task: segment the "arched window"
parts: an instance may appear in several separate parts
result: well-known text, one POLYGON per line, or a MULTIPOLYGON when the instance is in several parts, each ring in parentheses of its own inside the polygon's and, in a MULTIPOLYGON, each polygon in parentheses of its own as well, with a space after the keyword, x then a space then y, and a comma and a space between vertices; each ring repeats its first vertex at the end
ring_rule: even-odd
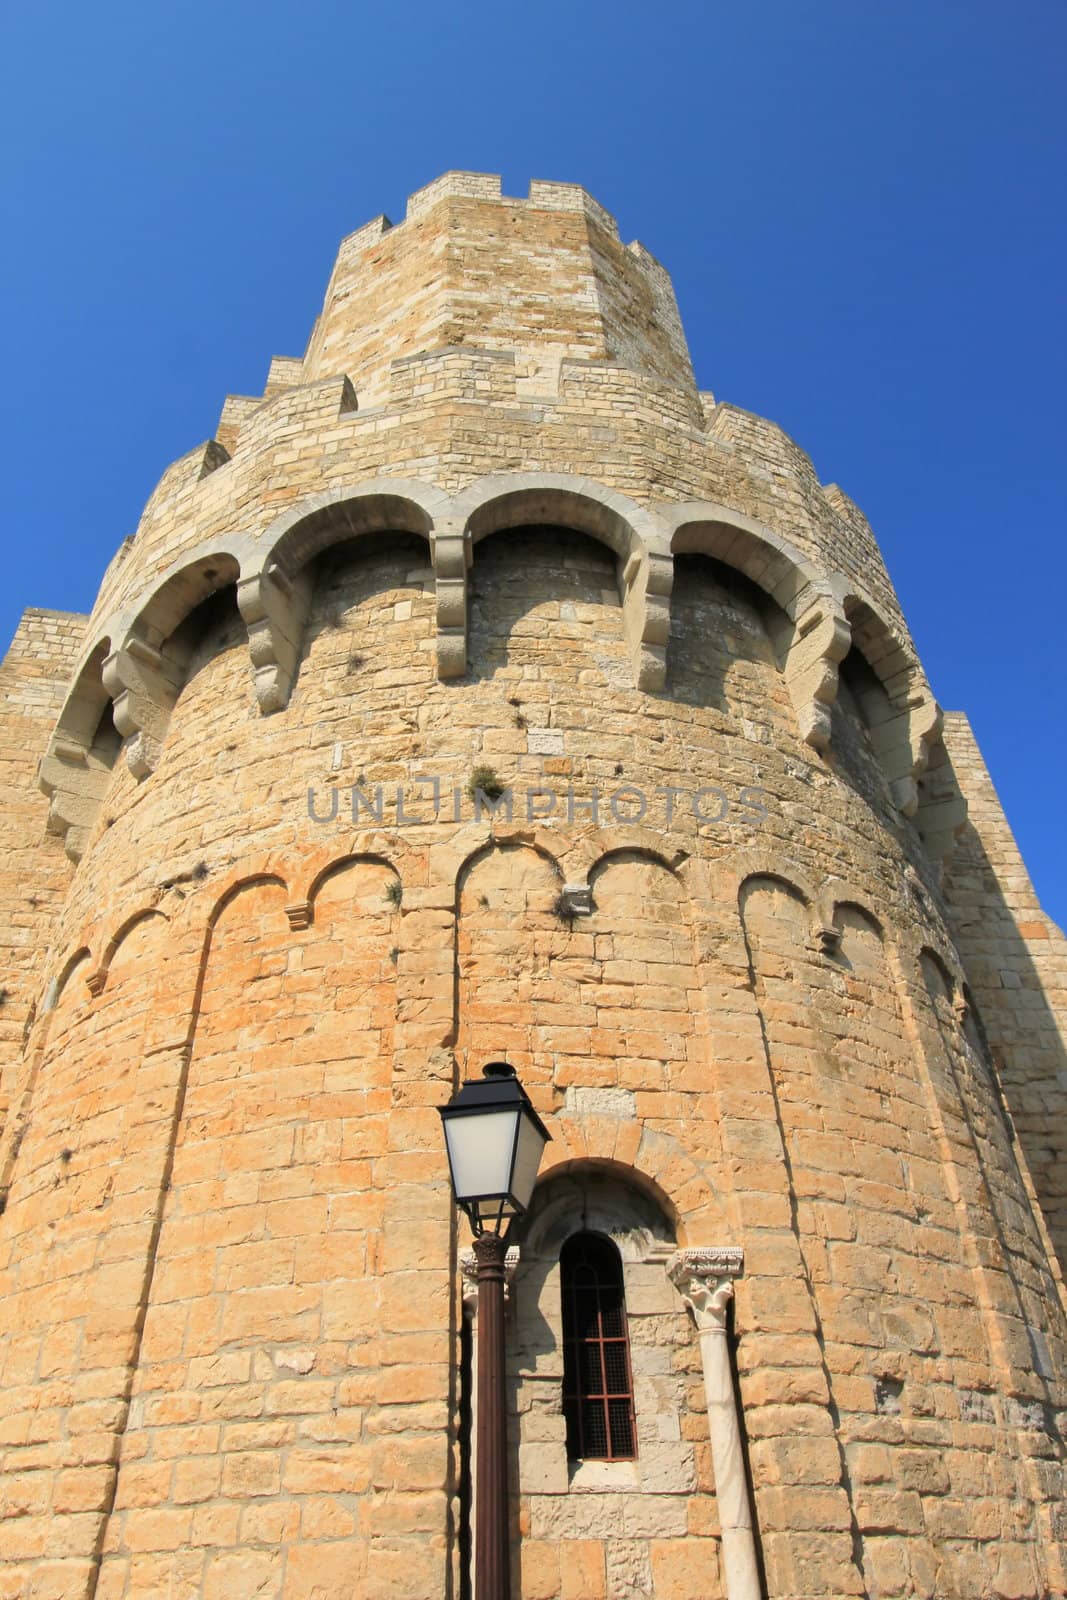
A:
POLYGON ((563 1247, 560 1258, 564 1368, 563 1399, 569 1459, 627 1460, 637 1458, 632 1379, 621 1258, 612 1242, 599 1234, 584 1232, 572 1236, 563 1247))

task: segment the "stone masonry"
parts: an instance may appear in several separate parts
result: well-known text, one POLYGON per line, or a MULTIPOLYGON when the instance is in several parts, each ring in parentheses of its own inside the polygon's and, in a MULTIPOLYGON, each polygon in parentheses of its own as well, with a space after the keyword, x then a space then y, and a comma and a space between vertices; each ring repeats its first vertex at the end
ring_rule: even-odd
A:
POLYGON ((1067 1596, 1064 1411, 1067 1370, 1067 946, 1037 900, 965 717, 937 708, 867 521, 779 428, 698 390, 667 272, 579 187, 539 182, 514 200, 488 175, 450 173, 343 242, 304 358, 274 358, 263 396, 227 398, 214 437, 169 466, 86 617, 27 610, 0 673, 0 937, 0 1600, 466 1600, 470 1593, 474 1317, 436 1107, 491 1058, 511 1061, 552 1133, 531 1210, 512 1233, 509 1338, 515 1600, 1033 1600, 1067 1596), (559 1256, 580 1230, 611 1240, 623 1265, 636 1440, 633 1460, 567 1459, 559 1256))

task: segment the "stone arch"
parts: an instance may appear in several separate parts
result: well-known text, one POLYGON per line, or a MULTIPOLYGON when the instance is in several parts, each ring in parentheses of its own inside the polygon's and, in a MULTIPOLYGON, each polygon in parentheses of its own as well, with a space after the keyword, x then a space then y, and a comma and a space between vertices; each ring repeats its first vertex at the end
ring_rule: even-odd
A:
POLYGON ((661 514, 669 530, 671 553, 698 553, 708 555, 750 578, 768 595, 793 622, 799 621, 817 600, 834 610, 829 584, 792 543, 755 519, 717 502, 697 501, 664 508, 661 514))
POLYGON ((853 696, 895 805, 906 816, 914 816, 918 805, 917 779, 929 762, 931 748, 940 738, 943 718, 910 643, 880 611, 869 597, 846 587, 840 599, 850 630, 852 650, 859 662, 854 670, 853 696))
POLYGON ((240 563, 235 555, 223 549, 211 549, 169 570, 155 586, 150 596, 138 608, 129 629, 146 644, 159 648, 196 607, 218 590, 236 582, 240 572, 240 563))
POLYGON ((607 545, 623 562, 661 543, 659 532, 650 514, 624 495, 585 477, 565 474, 533 472, 491 475, 476 482, 454 499, 453 516, 463 520, 465 531, 473 545, 492 533, 519 526, 550 525, 573 527, 607 545))
POLYGON ((939 997, 950 1003, 955 985, 950 968, 941 955, 932 946, 924 945, 918 953, 918 964, 928 992, 932 1000, 939 997))
POLYGON ((53 982, 49 987, 51 992, 47 995, 42 1011, 56 1011, 64 999, 78 969, 84 965, 86 970, 82 977, 87 978, 92 968, 92 956, 88 946, 82 944, 70 954, 62 964, 53 982))
MULTIPOLYGON (((329 881, 350 867, 362 864, 371 865, 383 869, 402 891, 402 880, 399 868, 387 856, 374 852, 351 851, 338 855, 334 854, 323 864, 319 863, 314 866, 311 874, 305 881, 294 888, 294 901, 306 905, 308 923, 314 922, 315 904, 320 892, 329 881)), ((290 922, 294 920, 290 909, 290 922)))
POLYGON ((428 853, 428 877, 430 884, 451 890, 458 910, 461 889, 467 874, 480 857, 495 847, 524 845, 532 849, 549 863, 558 879, 562 881, 563 871, 561 861, 556 852, 561 850, 565 840, 545 828, 532 824, 528 826, 512 823, 483 820, 463 824, 452 837, 430 845, 428 853))
POLYGON ((668 692, 673 702, 693 708, 691 714, 714 727, 723 715, 745 730, 746 742, 794 743, 801 731, 797 708, 784 673, 781 640, 795 631, 787 615, 768 594, 743 573, 702 552, 680 552, 674 555, 675 571, 668 656, 668 692))
POLYGON ((208 917, 208 931, 213 932, 234 903, 245 893, 257 888, 273 886, 285 891, 288 885, 279 872, 267 869, 240 872, 223 887, 212 904, 208 917))
POLYGON ((84 655, 50 740, 39 770, 38 784, 50 801, 47 830, 64 838, 66 854, 74 861, 80 860, 111 778, 121 742, 111 711, 111 697, 104 680, 104 666, 111 653, 111 638, 104 633, 84 655))
POLYGON ((106 944, 101 962, 97 970, 92 976, 96 992, 103 988, 108 979, 117 958, 128 952, 128 941, 153 923, 168 924, 170 920, 166 913, 154 907, 139 909, 127 916, 106 944))
POLYGON ((429 546, 424 533, 369 531, 357 538, 333 543, 312 559, 296 581, 306 587, 308 603, 295 682, 304 685, 291 715, 304 726, 330 699, 347 700, 354 687, 375 702, 361 728, 369 746, 377 742, 377 729, 389 724, 389 685, 402 662, 411 694, 431 696, 434 670, 432 654, 435 623, 434 577, 429 546))
POLYGON ((592 832, 578 836, 568 845, 560 860, 567 880, 588 887, 601 863, 615 855, 626 852, 637 852, 658 863, 669 872, 679 877, 688 858, 684 850, 677 850, 668 855, 662 848, 663 834, 641 824, 628 824, 615 827, 602 827, 592 832))
POLYGON ((830 739, 830 709, 837 695, 837 666, 848 650, 849 636, 847 622, 827 582, 792 543, 758 521, 719 503, 699 501, 663 509, 662 513, 669 529, 671 554, 705 554, 744 575, 760 588, 778 612, 767 617, 769 633, 797 714, 801 737, 816 749, 826 750, 830 739))
POLYGON ((835 902, 832 915, 832 926, 837 934, 837 955, 842 964, 851 970, 880 963, 884 955, 885 934, 882 924, 863 904, 854 899, 842 899, 835 902))
MULTIPOLYGON (((571 528, 607 546, 616 556, 623 619, 637 687, 650 691, 664 688, 672 563, 662 531, 654 515, 618 492, 577 474, 533 473, 493 474, 476 482, 456 498, 452 508, 454 537, 463 539, 463 583, 472 547, 491 534, 505 529, 539 524, 571 528)), ((466 649, 464 636, 463 657, 465 671, 466 649)), ((455 560, 457 578, 461 563, 455 560)))
MULTIPOLYGON (((642 1214, 641 1231, 646 1255, 676 1249, 684 1223, 672 1199, 650 1172, 609 1155, 593 1154, 588 1147, 591 1128, 585 1125, 586 1154, 575 1155, 570 1147, 561 1159, 547 1160, 552 1145, 548 1146, 529 1209, 518 1232, 519 1251, 537 1252, 557 1228, 557 1221, 589 1179, 633 1194, 636 1198, 635 1210, 642 1214)), ((587 1226, 613 1235, 612 1223, 598 1211, 586 1212, 587 1226)), ((583 1225, 580 1207, 576 1226, 583 1225)), ((609 1148, 609 1134, 601 1147, 609 1148)))
POLYGON ((472 871, 484 860, 496 851, 509 851, 526 850, 543 860, 557 879, 562 877, 560 866, 553 847, 557 847, 559 842, 539 829, 534 833, 516 830, 512 832, 502 831, 484 839, 463 858, 455 872, 456 905, 458 909, 464 887, 472 871))
POLYGON ((727 1223, 724 1204, 703 1166, 697 1163, 674 1134, 613 1116, 564 1112, 550 1119, 551 1142, 546 1146, 541 1168, 541 1182, 555 1169, 592 1161, 626 1173, 636 1172, 671 1219, 679 1246, 707 1238, 726 1237, 727 1223))
POLYGON ((175 702, 186 681, 191 644, 180 636, 181 625, 210 597, 236 583, 240 569, 237 557, 226 550, 210 549, 169 570, 140 604, 131 620, 116 630, 116 647, 103 665, 104 682, 114 701, 115 725, 126 740, 126 761, 139 781, 155 770, 175 702))
POLYGON ((445 514, 448 502, 443 492, 413 480, 380 478, 334 491, 328 491, 304 499, 275 519, 262 535, 262 571, 270 574, 275 567, 292 580, 316 556, 331 545, 371 533, 394 531, 420 534, 429 541, 439 518, 445 514))
POLYGON ((765 881, 784 890, 801 904, 809 918, 818 915, 819 896, 814 883, 792 862, 784 863, 760 851, 746 850, 720 866, 715 873, 719 894, 724 897, 735 895, 740 906, 746 891, 754 885, 765 881))
POLYGON ((858 938, 863 938, 862 928, 866 923, 882 947, 889 940, 890 932, 885 916, 871 911, 869 895, 855 884, 835 876, 821 886, 815 901, 816 923, 814 931, 815 941, 825 955, 841 956, 846 933, 858 938))
POLYGON ((818 949, 823 943, 818 940, 816 903, 781 871, 773 868, 766 871, 751 872, 738 883, 738 908, 752 979, 758 985, 763 981, 760 975, 765 964, 772 970, 776 961, 788 952, 796 956, 812 948, 814 932, 818 949))
POLYGON ((378 478, 304 498, 277 517, 260 539, 255 562, 250 562, 238 588, 238 604, 248 629, 257 700, 264 714, 281 709, 288 703, 301 658, 312 593, 311 562, 333 544, 369 534, 393 531, 414 534, 429 541, 438 573, 438 609, 441 603, 441 577, 436 531, 447 513, 448 499, 438 488, 414 480, 378 478))

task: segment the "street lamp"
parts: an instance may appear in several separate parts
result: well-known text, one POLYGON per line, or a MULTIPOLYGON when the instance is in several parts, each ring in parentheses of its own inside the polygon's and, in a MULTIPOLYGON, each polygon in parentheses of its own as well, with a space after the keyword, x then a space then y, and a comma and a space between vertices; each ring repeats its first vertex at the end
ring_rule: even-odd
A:
POLYGON ((510 1600, 510 1552, 508 1523, 504 1313, 506 1239, 511 1220, 528 1209, 545 1143, 551 1138, 509 1064, 494 1061, 483 1068, 483 1080, 467 1080, 446 1106, 440 1107, 453 1191, 457 1204, 467 1213, 474 1235, 478 1293, 477 1450, 475 1537, 475 1600, 510 1600))

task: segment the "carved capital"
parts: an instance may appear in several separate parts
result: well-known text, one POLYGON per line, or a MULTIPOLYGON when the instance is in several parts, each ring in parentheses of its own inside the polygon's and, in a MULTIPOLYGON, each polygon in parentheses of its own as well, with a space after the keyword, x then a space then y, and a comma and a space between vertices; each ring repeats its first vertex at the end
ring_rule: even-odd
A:
POLYGON ((667 1275, 693 1313, 699 1330, 725 1333, 728 1306, 733 1294, 733 1280, 742 1273, 744 1252, 738 1247, 703 1247, 678 1250, 666 1264, 667 1275))
MULTIPOLYGON (((459 1266, 461 1277, 463 1310, 473 1317, 477 1312, 478 1290, 477 1276, 478 1272, 478 1263, 475 1249, 471 1247, 459 1252, 459 1266)), ((505 1304, 509 1304, 511 1286, 520 1258, 520 1248, 512 1245, 506 1250, 504 1269, 504 1294, 505 1304)))

